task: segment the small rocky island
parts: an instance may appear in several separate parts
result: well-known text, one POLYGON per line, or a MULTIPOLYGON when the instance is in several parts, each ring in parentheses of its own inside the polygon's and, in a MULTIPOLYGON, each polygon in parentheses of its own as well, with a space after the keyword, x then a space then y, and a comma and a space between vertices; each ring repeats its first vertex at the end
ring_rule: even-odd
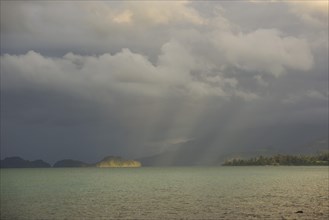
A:
POLYGON ((141 167, 141 163, 139 161, 131 160, 126 160, 120 157, 111 156, 107 156, 99 162, 94 165, 97 167, 103 168, 110 167, 141 167))
MULTIPOLYGON (((75 167, 88 167, 109 168, 118 168, 122 167, 127 168, 132 168, 141 167, 142 165, 139 161, 133 160, 127 160, 117 156, 107 156, 98 162, 94 163, 91 164, 76 160, 68 159, 61 160, 56 162, 53 166, 54 168, 75 167)), ((22 159, 23 158, 17 157, 8 157, 2 160, 1 161, 1 168, 49 168, 52 166, 51 165, 41 160, 30 161, 22 159)))

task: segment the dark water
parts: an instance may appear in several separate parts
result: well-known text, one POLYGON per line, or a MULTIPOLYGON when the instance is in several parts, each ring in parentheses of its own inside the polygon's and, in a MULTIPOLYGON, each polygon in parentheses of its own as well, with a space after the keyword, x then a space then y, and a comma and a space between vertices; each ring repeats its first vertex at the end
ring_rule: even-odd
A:
POLYGON ((328 167, 170 167, 166 168, 77 168, 39 169, 1 169, 1 219, 329 219, 329 188, 328 167), (294 213, 298 211, 303 211, 303 213, 294 213))

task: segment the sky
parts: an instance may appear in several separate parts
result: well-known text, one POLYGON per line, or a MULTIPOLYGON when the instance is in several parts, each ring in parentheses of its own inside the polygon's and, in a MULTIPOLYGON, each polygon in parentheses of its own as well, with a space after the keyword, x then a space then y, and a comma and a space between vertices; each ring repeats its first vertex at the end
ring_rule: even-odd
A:
POLYGON ((1 1, 1 157, 18 156, 31 160, 41 158, 51 163, 66 158, 94 162, 108 155, 119 155, 129 158, 139 158, 175 150, 182 147, 188 156, 197 148, 195 159, 205 160, 229 153, 270 149, 277 152, 298 152, 299 148, 315 141, 328 139, 328 1, 245 1, 1 1))

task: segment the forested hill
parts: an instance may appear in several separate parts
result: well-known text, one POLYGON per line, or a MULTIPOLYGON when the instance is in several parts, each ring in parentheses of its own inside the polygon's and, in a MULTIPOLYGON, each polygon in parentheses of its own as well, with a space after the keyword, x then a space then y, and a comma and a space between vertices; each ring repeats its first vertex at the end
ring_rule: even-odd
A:
POLYGON ((37 160, 31 161, 23 159, 19 157, 8 157, 3 160, 0 161, 0 167, 3 168, 47 168, 51 167, 49 163, 45 162, 42 160, 37 160))
POLYGON ((324 165, 328 166, 329 164, 329 152, 325 153, 321 153, 316 155, 283 155, 279 154, 274 156, 261 156, 248 159, 242 159, 234 158, 226 161, 221 165, 226 166, 251 166, 274 165, 297 166, 311 166, 318 165, 322 166, 324 165))
MULTIPOLYGON (((100 161, 95 163, 91 164, 76 160, 68 159, 61 160, 56 162, 53 166, 53 167, 57 168, 64 167, 97 167, 104 168, 117 167, 115 168, 124 167, 140 167, 142 166, 141 162, 135 160, 131 160, 123 159, 122 157, 114 156, 107 156, 100 161)), ((51 165, 41 160, 37 160, 33 161, 26 160, 19 157, 8 157, 4 159, 2 159, 0 164, 0 168, 50 168, 51 166, 51 165)))

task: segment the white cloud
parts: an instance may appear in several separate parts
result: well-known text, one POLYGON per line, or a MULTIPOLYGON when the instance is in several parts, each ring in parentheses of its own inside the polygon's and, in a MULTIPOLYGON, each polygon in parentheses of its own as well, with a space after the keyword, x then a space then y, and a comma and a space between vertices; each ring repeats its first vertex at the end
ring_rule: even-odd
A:
POLYGON ((255 74, 254 79, 256 79, 256 80, 261 86, 265 86, 265 87, 269 85, 268 82, 267 82, 263 79, 261 75, 256 75, 255 74))
POLYGON ((1 60, 2 84, 3 88, 18 87, 23 87, 27 85, 50 87, 54 89, 70 91, 72 92, 97 96, 102 93, 106 99, 107 94, 113 93, 119 93, 143 96, 165 96, 169 94, 200 97, 209 96, 213 96, 230 97, 234 94, 238 84, 237 80, 233 78, 226 78, 222 76, 202 76, 202 78, 196 78, 191 75, 192 70, 196 68, 193 61, 194 59, 179 43, 171 41, 164 45, 162 53, 159 57, 157 65, 153 65, 146 57, 132 52, 128 49, 124 49, 120 52, 113 55, 109 54, 105 54, 98 56, 83 56, 69 53, 61 58, 57 58, 45 57, 38 53, 31 51, 24 55, 5 55, 1 56, 1 60), (87 92, 85 88, 89 88, 87 92))
POLYGON ((86 2, 80 3, 82 9, 87 12, 87 18, 91 23, 94 26, 100 29, 104 32, 111 31, 107 29, 114 25, 137 25, 141 27, 160 25, 177 24, 177 23, 184 24, 191 24, 200 25, 204 23, 204 19, 200 16, 196 10, 188 6, 188 1, 166 2, 158 2, 154 1, 142 2, 127 1, 116 4, 109 4, 106 2, 86 2))
POLYGON ((164 2, 160 1, 158 2, 154 1, 150 2, 135 2, 126 2, 126 7, 131 7, 134 15, 133 14, 134 19, 138 22, 153 24, 168 24, 173 22, 176 23, 187 23, 198 24, 198 25, 203 23, 203 19, 196 10, 188 6, 188 1, 164 2))
MULTIPOLYGON (((154 61, 158 59, 159 65, 163 62, 172 62, 164 67, 180 68, 179 72, 192 70, 197 64, 201 72, 204 66, 222 68, 229 65, 258 74, 264 72, 279 76, 291 69, 304 71, 311 70, 313 63, 313 56, 310 50, 309 42, 303 38, 294 36, 288 36, 276 29, 260 29, 247 32, 239 30, 235 24, 224 17, 224 9, 218 6, 219 10, 212 16, 202 16, 188 1, 168 2, 100 2, 79 2, 75 3, 69 2, 45 3, 30 2, 22 4, 6 2, 2 5, 1 26, 5 31, 1 40, 3 45, 13 44, 13 48, 22 44, 31 45, 29 49, 46 47, 50 50, 63 50, 76 51, 67 49, 73 46, 77 51, 82 50, 86 53, 93 54, 97 51, 101 54, 108 53, 108 51, 120 51, 124 48, 128 48, 136 53, 146 55, 153 54, 150 60, 154 61), (16 30, 22 31, 17 42, 8 33, 12 33, 16 30), (19 14, 15 20, 12 14, 19 14), (158 58, 159 53, 163 54, 158 58)), ((322 45, 327 42, 319 41, 318 45, 322 45)), ((181 72, 179 76, 183 76, 181 72)))
POLYGON ((132 18, 133 14, 130 10, 124 10, 124 11, 115 16, 114 15, 113 21, 117 23, 130 23, 132 22, 132 18))
POLYGON ((246 101, 251 101, 260 99, 260 96, 258 94, 250 92, 236 91, 236 94, 235 95, 240 98, 244 99, 246 101))
MULTIPOLYGON (((185 1, 173 2, 128 2, 114 2, 40 3, 35 2, 20 4, 5 2, 1 10, 7 14, 1 20, 6 32, 10 33, 14 30, 28 31, 18 36, 29 36, 27 42, 35 41, 36 45, 47 45, 51 50, 60 47, 71 46, 78 49, 83 48, 87 51, 103 51, 97 56, 85 56, 69 53, 63 57, 57 58, 45 57, 37 53, 30 52, 5 63, 16 62, 17 66, 29 66, 20 73, 35 68, 27 78, 36 82, 40 79, 54 81, 70 77, 73 83, 82 76, 79 83, 86 81, 121 91, 154 96, 173 92, 198 96, 214 96, 229 97, 234 96, 256 98, 253 90, 245 91, 239 77, 229 70, 233 68, 249 72, 256 80, 260 86, 266 87, 269 83, 264 80, 263 74, 268 74, 278 77, 283 75, 291 70, 308 72, 313 66, 314 60, 309 41, 299 36, 290 36, 277 29, 259 29, 246 32, 239 29, 238 25, 225 18, 225 9, 220 6, 215 7, 216 14, 204 16, 190 3, 185 1), (39 62, 46 62, 50 70, 54 70, 55 74, 42 73, 44 66, 35 66, 39 62), (161 32, 159 28, 164 28, 166 36, 152 37, 156 33, 161 32), (10 13, 20 12, 17 20, 13 19, 10 13), (65 13, 61 10, 65 5, 65 12, 73 13, 65 13), (109 51, 118 51, 110 55, 109 51), (153 56, 149 58, 150 50, 153 56), (35 77, 40 71, 40 77, 35 77), (94 50, 88 48, 99 48, 94 50)), ((319 48, 326 42, 320 41, 319 48)), ((316 12, 316 8, 308 11, 316 12)))
POLYGON ((329 2, 326 0, 318 0, 314 1, 286 1, 286 3, 291 5, 292 9, 291 9, 294 14, 307 24, 313 27, 320 28, 328 28, 328 6, 329 2))
POLYGON ((313 56, 306 40, 293 37, 283 37, 276 29, 261 29, 248 33, 242 33, 234 34, 229 32, 225 33, 217 33, 217 39, 214 40, 218 47, 225 55, 228 62, 238 67, 249 71, 264 72, 270 73, 277 77, 283 74, 287 68, 305 71, 310 70, 313 64, 313 56))
POLYGON ((306 96, 311 97, 309 98, 316 99, 326 101, 328 101, 328 94, 329 93, 325 94, 319 91, 315 90, 307 90, 306 92, 306 96))
POLYGON ((283 103, 288 104, 295 104, 300 102, 312 100, 319 101, 325 101, 327 102, 329 97, 328 96, 328 90, 326 94, 326 92, 315 90, 308 90, 295 94, 288 94, 287 97, 282 100, 283 103))

